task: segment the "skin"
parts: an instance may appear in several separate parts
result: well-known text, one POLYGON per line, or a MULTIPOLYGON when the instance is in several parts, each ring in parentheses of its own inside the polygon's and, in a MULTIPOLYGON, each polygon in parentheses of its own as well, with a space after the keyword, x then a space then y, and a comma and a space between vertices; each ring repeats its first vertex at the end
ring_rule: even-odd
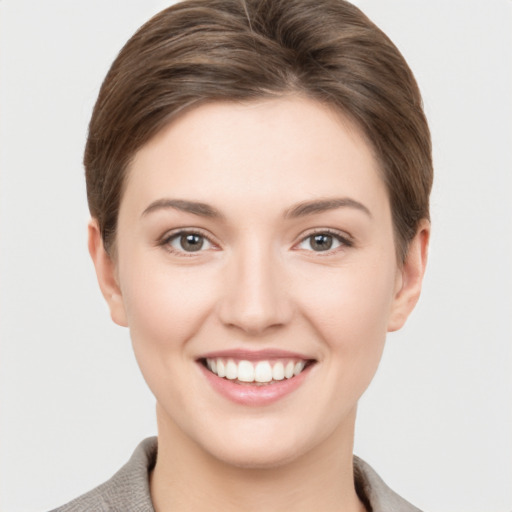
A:
POLYGON ((157 464, 151 476, 151 492, 156 512, 171 510, 364 510, 353 489, 352 452, 357 402, 376 372, 388 331, 400 329, 418 299, 426 262, 430 224, 422 221, 403 264, 397 263, 389 201, 373 152, 357 128, 337 112, 311 100, 296 96, 248 103, 212 103, 189 110, 165 128, 137 153, 130 167, 119 216, 115 261, 105 252, 95 219, 89 225, 89 246, 101 288, 116 324, 129 327, 135 353, 143 374, 157 401, 159 448, 157 464), (236 404, 217 393, 208 383, 196 359, 211 350, 276 348, 302 353, 315 361, 299 389, 272 404, 258 407, 236 404), (163 205, 163 199, 205 203, 220 214, 216 217, 163 205), (188 253, 175 235, 182 228, 205 236, 202 250, 188 253), (326 233, 334 245, 326 251, 312 245, 311 233, 326 233), (297 205, 323 201, 323 208, 297 215, 297 205), (344 204, 327 208, 324 201, 342 198, 344 204))

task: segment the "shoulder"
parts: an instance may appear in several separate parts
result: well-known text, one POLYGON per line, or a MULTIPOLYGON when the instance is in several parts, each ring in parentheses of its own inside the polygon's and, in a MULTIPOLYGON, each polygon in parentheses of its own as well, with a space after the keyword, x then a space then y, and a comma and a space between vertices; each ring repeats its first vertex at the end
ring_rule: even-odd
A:
POLYGON ((420 510, 401 497, 389 488, 371 466, 358 457, 354 456, 354 474, 356 489, 359 496, 368 509, 372 512, 421 512, 420 510))
POLYGON ((130 459, 111 479, 85 494, 75 499, 67 504, 52 511, 53 512, 129 512, 133 511, 142 512, 154 512, 150 497, 148 473, 154 465, 156 459, 157 445, 157 437, 146 439, 138 446, 130 459))

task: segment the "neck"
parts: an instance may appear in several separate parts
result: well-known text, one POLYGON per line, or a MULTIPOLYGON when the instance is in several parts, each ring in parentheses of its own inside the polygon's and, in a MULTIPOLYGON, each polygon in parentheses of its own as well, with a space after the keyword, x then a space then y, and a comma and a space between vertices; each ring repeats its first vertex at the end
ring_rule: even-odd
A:
POLYGON ((347 433, 335 432, 321 444, 303 455, 291 461, 275 467, 257 468, 243 468, 231 465, 214 457, 191 440, 175 425, 163 425, 159 420, 159 440, 157 462, 150 478, 150 488, 155 512, 207 511, 218 510, 239 512, 292 510, 298 512, 316 510, 354 512, 364 512, 364 508, 357 496, 354 485, 352 456, 354 413, 350 435, 347 440, 347 433))

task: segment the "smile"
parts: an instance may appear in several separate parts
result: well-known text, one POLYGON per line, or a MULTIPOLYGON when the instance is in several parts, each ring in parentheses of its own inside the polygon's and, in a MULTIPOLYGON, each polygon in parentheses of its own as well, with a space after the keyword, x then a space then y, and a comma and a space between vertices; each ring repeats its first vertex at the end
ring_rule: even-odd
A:
POLYGON ((313 367, 319 362, 315 359, 311 359, 304 355, 278 350, 249 351, 241 350, 231 350, 207 354, 196 360, 201 371, 212 389, 228 400, 237 404, 253 407, 261 407, 270 405, 292 394, 301 387, 310 374, 313 367))
POLYGON ((300 374, 308 364, 308 360, 299 359, 267 360, 253 361, 228 359, 219 357, 217 358, 205 358, 204 363, 211 372, 219 377, 223 378, 241 383, 246 383, 267 384, 280 381, 294 377, 300 374))

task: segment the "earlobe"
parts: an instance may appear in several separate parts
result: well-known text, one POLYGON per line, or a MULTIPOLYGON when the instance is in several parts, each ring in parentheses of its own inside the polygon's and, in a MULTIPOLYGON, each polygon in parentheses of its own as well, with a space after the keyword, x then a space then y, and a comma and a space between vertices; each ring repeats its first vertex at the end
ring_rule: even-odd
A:
POLYGON ((388 327, 388 332, 399 330, 403 325, 414 308, 420 296, 423 278, 425 272, 428 254, 428 249, 430 234, 430 223, 427 219, 423 219, 420 223, 416 234, 409 244, 407 255, 402 267, 398 269, 397 282, 397 286, 394 297, 388 327))
POLYGON ((91 219, 88 226, 88 247, 90 255, 94 264, 98 281, 101 291, 109 307, 112 320, 118 325, 128 327, 123 299, 117 276, 115 263, 105 249, 98 224, 97 219, 91 219))

